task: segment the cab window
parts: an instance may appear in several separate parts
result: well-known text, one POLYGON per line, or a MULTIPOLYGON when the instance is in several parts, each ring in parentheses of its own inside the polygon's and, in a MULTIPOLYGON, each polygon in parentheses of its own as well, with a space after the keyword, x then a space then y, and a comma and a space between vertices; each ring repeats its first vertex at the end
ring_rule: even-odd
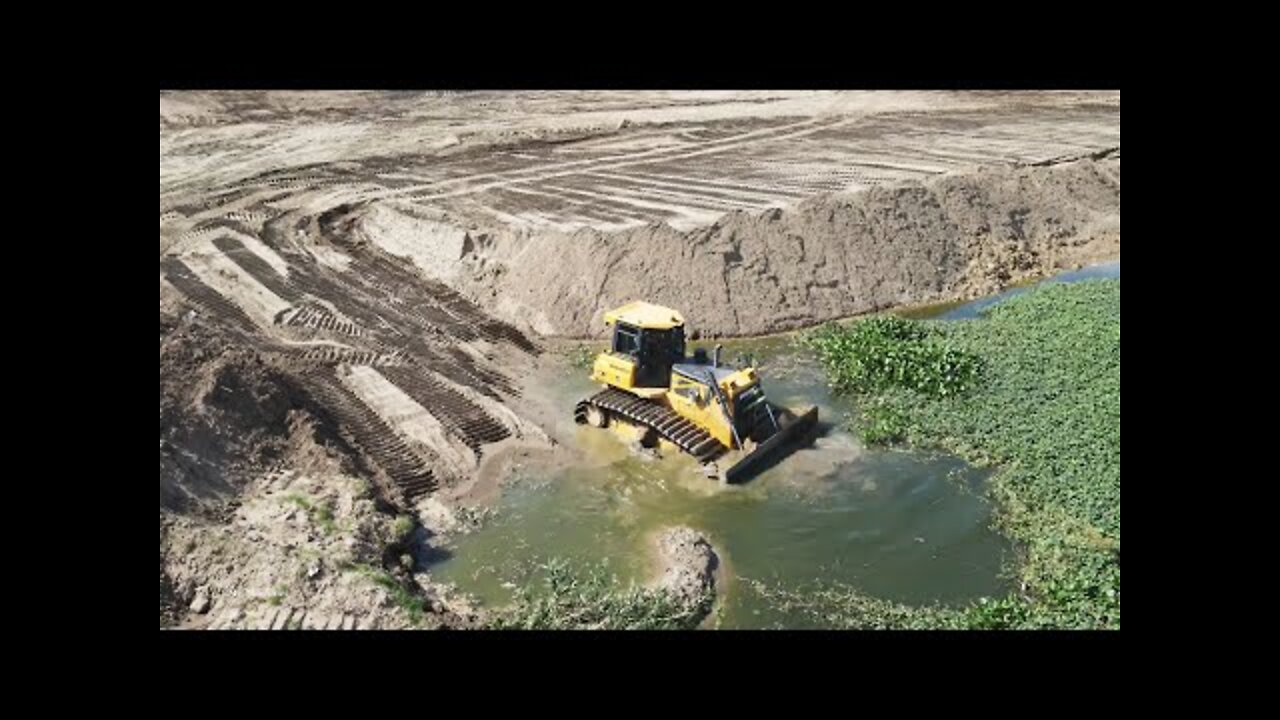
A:
POLYGON ((613 341, 613 352, 634 356, 638 354, 639 350, 639 334, 637 329, 619 324, 615 330, 613 341))

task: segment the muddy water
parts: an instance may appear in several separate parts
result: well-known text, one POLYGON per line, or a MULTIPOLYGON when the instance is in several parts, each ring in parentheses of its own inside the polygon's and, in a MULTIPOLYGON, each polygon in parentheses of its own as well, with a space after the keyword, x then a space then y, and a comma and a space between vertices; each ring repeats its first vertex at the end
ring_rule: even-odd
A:
POLYGON ((432 574, 496 606, 510 599, 513 587, 538 581, 540 563, 557 556, 581 565, 606 563, 622 582, 643 581, 654 571, 649 551, 651 534, 665 526, 685 523, 706 533, 722 557, 718 578, 720 627, 810 627, 809 621, 774 610, 739 579, 746 577, 793 589, 824 579, 848 583, 877 596, 910 603, 938 601, 952 603, 1005 592, 1001 571, 1012 555, 1008 542, 989 528, 991 507, 980 495, 985 474, 947 456, 865 449, 837 423, 850 406, 828 393, 820 366, 787 338, 725 343, 724 360, 734 360, 739 353, 755 354, 772 400, 796 408, 818 405, 824 424, 815 442, 741 486, 723 486, 705 476, 696 462, 670 448, 660 448, 656 457, 634 449, 634 435, 624 429, 601 430, 572 424, 572 404, 596 390, 582 369, 558 367, 540 384, 549 401, 565 408, 565 418, 554 431, 564 444, 580 453, 580 461, 562 468, 516 467, 493 517, 476 532, 451 539, 451 558, 432 568, 432 574))
MULTIPOLYGON (((450 558, 432 568, 432 574, 495 606, 510 600, 513 588, 539 580, 539 564, 557 556, 580 566, 604 564, 623 582, 647 580, 654 571, 649 549, 652 533, 665 526, 685 523, 706 533, 721 556, 717 625, 726 628, 813 628, 812 621, 773 608, 740 579, 749 578, 791 589, 809 587, 816 581, 840 581, 875 596, 911 604, 934 602, 953 604, 1006 593, 1013 554, 1009 542, 991 528, 991 506, 982 493, 987 473, 946 455, 865 448, 839 425, 851 405, 831 395, 817 361, 785 335, 755 341, 725 341, 724 360, 732 363, 742 355, 754 355, 771 400, 797 409, 817 404, 823 422, 818 439, 742 486, 722 486, 704 476, 695 461, 667 447, 654 456, 635 449, 634 435, 623 429, 600 430, 572 424, 572 404, 598 389, 586 377, 588 371, 565 364, 549 369, 533 391, 565 413, 553 434, 579 457, 569 467, 515 467, 493 518, 474 533, 453 537, 450 558)), ((996 302, 1026 290, 1022 288, 971 303, 938 307, 918 315, 962 320, 973 317, 996 302)), ((1119 276, 1119 261, 1053 278, 1058 281, 1119 276)))
POLYGON ((920 319, 963 320, 975 319, 991 307, 1012 297, 1016 296, 1041 283, 1076 282, 1089 279, 1120 278, 1120 261, 1116 260, 1079 269, 1010 289, 995 295, 968 302, 946 303, 920 307, 898 313, 904 316, 920 319))

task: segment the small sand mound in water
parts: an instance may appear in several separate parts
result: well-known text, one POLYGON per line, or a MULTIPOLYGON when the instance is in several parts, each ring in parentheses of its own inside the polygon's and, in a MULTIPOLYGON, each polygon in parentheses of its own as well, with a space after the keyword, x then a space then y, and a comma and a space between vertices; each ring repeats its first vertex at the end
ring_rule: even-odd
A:
POLYGON ((681 526, 662 530, 657 537, 657 548, 661 572, 657 587, 669 591, 686 604, 696 604, 714 592, 714 572, 718 564, 718 558, 709 541, 700 533, 690 528, 681 526))

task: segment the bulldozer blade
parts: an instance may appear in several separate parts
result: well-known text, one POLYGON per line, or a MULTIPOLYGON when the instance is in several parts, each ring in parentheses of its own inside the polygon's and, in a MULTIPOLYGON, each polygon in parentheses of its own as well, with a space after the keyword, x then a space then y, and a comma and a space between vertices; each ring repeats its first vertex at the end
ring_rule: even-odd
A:
POLYGON ((769 459, 799 440, 817 424, 818 408, 815 406, 783 427, 771 437, 734 465, 725 474, 725 481, 731 484, 738 483, 750 478, 753 472, 769 459))

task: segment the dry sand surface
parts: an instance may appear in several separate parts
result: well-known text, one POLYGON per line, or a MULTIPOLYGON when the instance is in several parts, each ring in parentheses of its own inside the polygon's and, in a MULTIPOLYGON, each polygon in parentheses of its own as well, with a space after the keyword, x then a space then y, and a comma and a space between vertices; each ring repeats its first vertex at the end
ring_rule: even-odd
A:
POLYGON ((789 329, 895 305, 976 297, 1030 277, 1120 255, 1120 113, 1118 93, 753 92, 162 93, 160 98, 161 622, 192 627, 407 626, 419 601, 430 625, 466 626, 472 611, 429 581, 434 536, 464 525, 460 500, 479 479, 497 477, 508 458, 554 449, 553 413, 522 390, 547 358, 545 336, 600 336, 602 312, 627 300, 646 299, 679 307, 703 335, 749 335, 789 329))

